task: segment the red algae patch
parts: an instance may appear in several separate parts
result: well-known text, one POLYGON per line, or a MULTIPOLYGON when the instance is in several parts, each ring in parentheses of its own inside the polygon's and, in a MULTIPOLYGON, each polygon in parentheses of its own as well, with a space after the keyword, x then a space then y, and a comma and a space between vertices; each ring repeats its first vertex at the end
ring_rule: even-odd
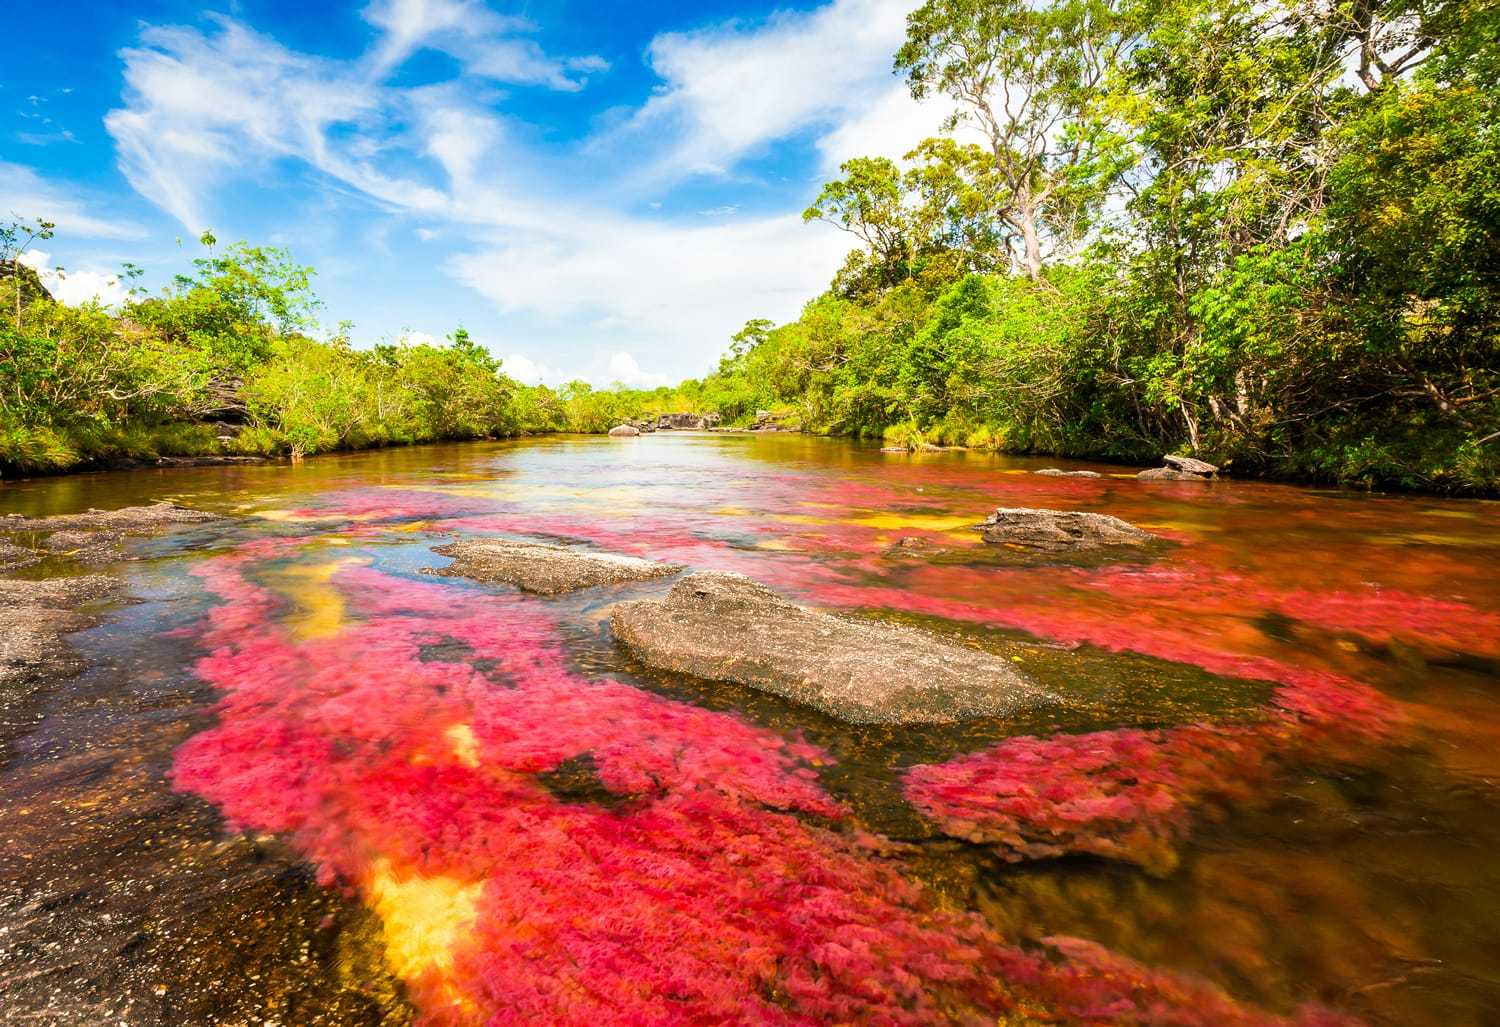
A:
POLYGON ((1190 828, 1193 813, 1254 799, 1277 769, 1287 764, 1327 763, 1355 758, 1400 719, 1395 709, 1372 691, 1330 675, 1306 674, 1279 688, 1263 719, 1245 724, 1197 724, 1153 730, 1127 728, 1081 734, 1011 738, 989 749, 940 764, 915 766, 904 775, 907 800, 951 835, 993 845, 1011 860, 1051 857, 1079 851, 1129 861, 1161 874, 1176 867, 1177 844, 1190 828))
POLYGON ((515 596, 478 595, 393 576, 354 563, 285 574, 317 553, 277 539, 206 561, 194 570, 221 601, 204 622, 199 676, 222 690, 218 724, 182 745, 175 758, 174 783, 217 804, 233 828, 282 835, 317 866, 321 880, 352 888, 383 920, 388 958, 429 1024, 989 1023, 1022 1021, 1184 1025, 1333 1024, 1333 1015, 1306 1008, 1289 1021, 1240 1005, 1204 981, 1139 965, 1078 939, 1049 939, 1044 952, 1007 946, 977 915, 950 909, 896 872, 892 845, 858 830, 817 779, 827 753, 740 719, 570 671, 546 610, 515 596), (307 604, 261 582, 308 581, 338 594, 339 613, 294 630, 284 622, 307 604), (547 775, 583 767, 616 802, 574 801, 548 787, 547 775))

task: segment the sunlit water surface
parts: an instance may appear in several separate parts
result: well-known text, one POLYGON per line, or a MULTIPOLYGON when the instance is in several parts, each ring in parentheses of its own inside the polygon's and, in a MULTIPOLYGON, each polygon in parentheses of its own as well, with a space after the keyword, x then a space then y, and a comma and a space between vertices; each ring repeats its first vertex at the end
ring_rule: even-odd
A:
MULTIPOLYGON (((93 667, 29 700, 0 737, 0 1018, 62 1023, 1061 1022, 1492 1024, 1500 1016, 1500 505, 1240 483, 1145 483, 1106 465, 1099 480, 1034 476, 1042 462, 965 453, 895 456, 838 440, 661 433, 638 439, 552 438, 323 457, 305 464, 99 474, 5 484, 0 512, 62 513, 168 499, 235 518, 136 544, 117 568, 133 595, 73 640, 93 667), (444 563, 429 547, 458 534, 537 537, 751 576, 809 605, 920 625, 1009 658, 1070 702, 1044 721, 976 721, 957 727, 853 727, 749 689, 652 673, 617 649, 607 628, 611 603, 667 590, 672 580, 544 599, 421 573, 444 563), (972 525, 999 505, 1106 511, 1168 538, 1165 550, 1131 562, 1031 564, 978 544, 972 525), (926 556, 887 550, 912 536, 932 543, 926 556)), ((33 573, 74 572, 62 559, 33 573)))

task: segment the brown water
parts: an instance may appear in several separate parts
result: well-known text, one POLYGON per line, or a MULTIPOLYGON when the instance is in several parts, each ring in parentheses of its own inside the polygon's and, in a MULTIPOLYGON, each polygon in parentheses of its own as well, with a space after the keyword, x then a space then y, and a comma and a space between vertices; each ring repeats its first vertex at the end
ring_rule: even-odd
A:
POLYGON ((30 696, 0 730, 0 1020, 43 1023, 922 1022, 1255 1023, 1342 1015, 1373 1024, 1485 1025, 1500 1020, 1500 504, 1367 495, 1250 483, 1141 483, 1114 467, 1101 480, 1036 477, 1040 462, 966 453, 896 456, 837 440, 662 433, 633 440, 559 438, 395 450, 276 465, 102 474, 4 484, 0 512, 62 513, 169 499, 234 519, 137 543, 115 572, 133 595, 72 641, 92 668, 30 696), (749 575, 811 605, 920 625, 1008 657, 1070 703, 1047 720, 903 728, 852 727, 768 695, 650 672, 617 649, 607 629, 610 603, 666 590, 670 581, 542 599, 419 573, 444 563, 429 547, 456 534, 538 537, 749 575), (1164 536, 1166 548, 1125 563, 1035 565, 978 543, 971 526, 998 505, 1107 511, 1164 536), (922 558, 887 551, 910 536, 931 544, 922 558))

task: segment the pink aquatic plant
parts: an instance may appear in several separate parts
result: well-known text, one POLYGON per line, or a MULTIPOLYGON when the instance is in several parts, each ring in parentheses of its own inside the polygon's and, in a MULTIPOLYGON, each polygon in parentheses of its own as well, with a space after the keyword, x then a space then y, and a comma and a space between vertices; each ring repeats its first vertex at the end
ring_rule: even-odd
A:
MULTIPOLYGON (((816 778, 826 753, 741 720, 572 671, 542 605, 394 577, 351 562, 308 568, 288 540, 249 544, 196 570, 221 601, 205 621, 199 675, 222 690, 217 726, 189 740, 175 757, 175 783, 218 804, 233 827, 281 834, 317 865, 323 880, 352 888, 383 917, 389 954, 429 1023, 879 1024, 992 1023, 1005 1016, 1082 1023, 1272 1024, 1286 1021, 1238 1005, 1207 983, 1122 961, 1080 941, 1056 940, 1049 954, 1006 946, 977 916, 947 908, 896 872, 887 843, 857 831, 816 778), (301 570, 295 600, 265 582, 301 570), (295 604, 327 607, 317 619, 289 620, 295 604)), ((1306 1009, 1296 1022, 1318 1024, 1324 1014, 1306 1009)))
POLYGON ((1290 764, 1339 762, 1383 736, 1399 718, 1396 709, 1372 691, 1329 674, 1287 670, 1262 718, 1243 724, 1197 724, 1153 730, 1130 728, 1046 737, 1020 736, 943 764, 914 766, 904 776, 907 800, 951 835, 994 845, 1010 859, 1042 858, 1080 851, 1130 861, 1159 873, 1176 865, 1178 843, 1190 828, 1193 815, 1256 798, 1279 767, 1290 764))

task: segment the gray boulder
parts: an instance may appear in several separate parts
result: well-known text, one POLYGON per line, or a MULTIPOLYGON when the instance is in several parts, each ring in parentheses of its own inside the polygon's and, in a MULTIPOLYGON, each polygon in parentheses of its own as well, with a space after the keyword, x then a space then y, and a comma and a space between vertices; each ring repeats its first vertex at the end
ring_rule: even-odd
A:
POLYGON ((1099 478, 1103 476, 1098 472, 1087 470, 1065 470, 1057 468, 1047 468, 1034 471, 1035 474, 1045 476, 1087 478, 1099 478))
POLYGON ((1166 455, 1162 459, 1167 466, 1178 471, 1206 477, 1215 475, 1219 469, 1216 465, 1193 458, 1174 455, 1166 455))
POLYGON ((985 541, 1040 552, 1046 552, 1143 546, 1156 540, 1154 535, 1112 516, 1086 512, 1020 508, 998 508, 979 526, 985 541))
POLYGON ((640 429, 633 425, 629 424, 622 424, 614 427, 607 433, 611 437, 630 437, 639 436, 641 433, 640 429))
POLYGON ((1214 465, 1194 458, 1171 455, 1163 456, 1165 466, 1142 471, 1137 474, 1139 480, 1177 481, 1211 481, 1217 476, 1218 468, 1214 465))
POLYGON ((617 606, 611 619, 616 637, 627 649, 648 666, 704 679, 734 682, 784 697, 851 723, 950 723, 972 718, 1012 716, 1055 705, 1060 701, 998 656, 959 646, 926 631, 883 623, 852 620, 799 607, 773 591, 739 574, 695 572, 679 581, 665 598, 634 601, 617 606))
POLYGON ((553 595, 596 586, 648 580, 670 575, 683 569, 680 565, 668 565, 628 556, 593 552, 575 547, 495 538, 460 541, 436 547, 432 551, 453 558, 450 565, 435 572, 445 576, 463 576, 480 582, 511 584, 524 591, 542 595, 553 595))
POLYGON ((1169 467, 1159 467, 1140 471, 1136 476, 1138 480, 1149 481, 1210 481, 1210 478, 1182 471, 1169 467))

